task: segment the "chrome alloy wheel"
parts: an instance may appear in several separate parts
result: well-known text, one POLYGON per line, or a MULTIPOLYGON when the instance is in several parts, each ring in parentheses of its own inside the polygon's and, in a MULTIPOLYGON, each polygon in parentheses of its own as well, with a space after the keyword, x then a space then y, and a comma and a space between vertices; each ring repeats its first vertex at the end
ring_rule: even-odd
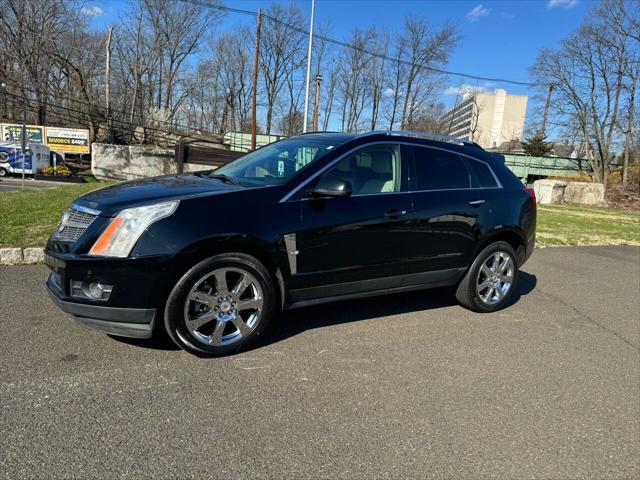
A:
POLYGON ((478 273, 476 284, 476 293, 480 300, 487 305, 494 305, 502 301, 509 292, 513 283, 514 271, 514 263, 510 255, 501 251, 498 251, 489 256, 483 263, 478 273))
POLYGON ((197 281, 187 296, 184 308, 184 315, 186 327, 194 338, 203 344, 217 346, 228 345, 236 342, 250 334, 258 324, 263 309, 264 299, 262 290, 258 281, 252 274, 242 268, 230 267, 215 269, 197 281))

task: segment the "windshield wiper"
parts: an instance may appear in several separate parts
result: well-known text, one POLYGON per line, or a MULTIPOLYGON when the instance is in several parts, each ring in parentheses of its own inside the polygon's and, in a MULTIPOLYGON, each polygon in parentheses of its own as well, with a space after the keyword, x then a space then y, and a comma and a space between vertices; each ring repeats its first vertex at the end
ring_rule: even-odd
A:
POLYGON ((236 179, 228 176, 224 174, 216 173, 211 173, 210 175, 209 173, 209 178, 213 178, 218 179, 226 183, 230 183, 234 185, 240 185, 240 182, 236 179))

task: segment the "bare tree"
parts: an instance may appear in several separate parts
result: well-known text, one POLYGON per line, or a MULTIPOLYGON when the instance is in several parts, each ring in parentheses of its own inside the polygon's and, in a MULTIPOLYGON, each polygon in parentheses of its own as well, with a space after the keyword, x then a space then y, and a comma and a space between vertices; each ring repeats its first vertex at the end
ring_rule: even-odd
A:
POLYGON ((627 186, 628 178, 628 170, 635 111, 635 102, 637 97, 638 79, 640 75, 640 8, 629 0, 604 0, 596 9, 597 16, 601 18, 607 28, 615 32, 626 46, 628 57, 624 65, 624 75, 628 78, 625 87, 627 99, 627 103, 623 111, 626 115, 620 121, 619 129, 624 135, 624 157, 622 179, 623 186, 627 186))
POLYGON ((370 79, 371 113, 371 119, 370 128, 372 131, 376 129, 378 122, 383 96, 385 93, 387 82, 387 67, 385 57, 387 56, 389 44, 389 37, 386 33, 379 34, 374 30, 372 31, 375 41, 374 46, 375 50, 380 56, 373 57, 370 64, 370 72, 368 75, 370 79))
POLYGON ((266 103, 266 133, 271 134, 274 107, 279 94, 285 85, 287 77, 293 74, 292 68, 298 63, 293 58, 299 57, 303 46, 301 34, 291 27, 303 24, 302 15, 298 6, 293 3, 284 5, 277 3, 267 7, 261 38, 260 61, 260 68, 264 84, 264 96, 266 103))
POLYGON ((549 113, 564 123, 576 122, 580 129, 588 150, 588 158, 597 181, 606 185, 608 167, 613 157, 612 148, 624 91, 625 67, 629 60, 627 41, 614 30, 604 27, 599 20, 591 20, 583 24, 577 31, 564 41, 558 51, 542 50, 531 70, 534 77, 542 84, 554 83, 553 99, 549 113))
POLYGON ((390 93, 390 99, 387 117, 389 124, 389 130, 393 130, 398 117, 402 98, 403 85, 405 80, 407 67, 403 60, 406 50, 406 38, 403 36, 398 36, 395 42, 393 60, 390 64, 390 71, 387 76, 388 78, 388 89, 390 93))
POLYGON ((178 92, 182 80, 183 66, 186 60, 197 51, 198 47, 218 17, 217 10, 204 8, 195 4, 184 2, 176 2, 169 0, 142 0, 143 14, 153 33, 153 37, 156 41, 157 53, 160 59, 158 74, 159 86, 157 90, 157 108, 162 110, 160 116, 163 121, 171 121, 184 98, 185 90, 178 92))
POLYGON ((409 57, 409 63, 406 73, 406 79, 404 85, 404 93, 401 122, 401 128, 405 129, 407 124, 411 123, 413 116, 418 112, 424 103, 443 81, 442 76, 434 73, 430 68, 445 64, 450 53, 459 41, 460 37, 455 27, 450 24, 445 24, 442 28, 434 30, 423 17, 407 17, 405 21, 405 42, 409 57))
POLYGON ((359 124, 362 113, 368 105, 370 90, 367 75, 373 58, 365 52, 366 47, 375 39, 375 32, 371 29, 363 32, 356 29, 350 42, 350 48, 343 50, 340 57, 338 69, 338 86, 340 95, 338 100, 340 104, 342 116, 341 123, 343 131, 353 132, 358 131, 359 124))

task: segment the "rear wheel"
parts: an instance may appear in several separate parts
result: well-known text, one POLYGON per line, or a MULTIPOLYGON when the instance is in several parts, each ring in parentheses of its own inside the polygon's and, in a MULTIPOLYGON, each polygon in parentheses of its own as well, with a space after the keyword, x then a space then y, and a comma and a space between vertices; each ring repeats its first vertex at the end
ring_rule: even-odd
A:
POLYGON ((504 307, 510 299, 516 286, 518 270, 515 252, 509 243, 499 241, 488 246, 479 253, 472 265, 458 286, 456 293, 456 298, 464 307, 477 312, 491 312, 496 311, 504 307))
POLYGON ((273 317, 275 309, 275 287, 271 276, 262 264, 255 258, 245 254, 229 253, 214 256, 199 263, 192 268, 177 282, 168 299, 165 309, 165 326, 168 334, 177 345, 186 350, 201 355, 216 356, 234 353, 251 345, 264 331, 273 317))
POLYGON ((8 173, 6 169, 2 167, 0 167, 0 177, 4 177, 7 176, 8 173))

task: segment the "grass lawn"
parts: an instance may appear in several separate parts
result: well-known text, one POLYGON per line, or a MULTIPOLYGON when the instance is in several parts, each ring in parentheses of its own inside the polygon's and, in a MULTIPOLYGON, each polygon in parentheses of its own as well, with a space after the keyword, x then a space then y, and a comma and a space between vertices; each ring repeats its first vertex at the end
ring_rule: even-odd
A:
POLYGON ((20 247, 43 246, 57 224, 61 214, 75 198, 84 193, 107 185, 107 183, 97 183, 93 182, 49 188, 2 192, 0 194, 0 247, 20 247))
MULTIPOLYGON (((640 244, 640 211, 629 211, 599 208, 589 208, 570 205, 538 205, 537 243, 545 246, 570 245, 640 244)), ((4 192, 0 193, 0 247, 15 246, 20 247, 43 246, 55 227, 63 210, 78 196, 107 184, 92 183, 77 185, 68 185, 46 189, 4 192)))
POLYGON ((640 211, 632 211, 602 208, 590 208, 574 205, 561 204, 557 205, 538 205, 537 242, 541 245, 549 246, 566 245, 606 245, 627 244, 640 245, 640 211))

